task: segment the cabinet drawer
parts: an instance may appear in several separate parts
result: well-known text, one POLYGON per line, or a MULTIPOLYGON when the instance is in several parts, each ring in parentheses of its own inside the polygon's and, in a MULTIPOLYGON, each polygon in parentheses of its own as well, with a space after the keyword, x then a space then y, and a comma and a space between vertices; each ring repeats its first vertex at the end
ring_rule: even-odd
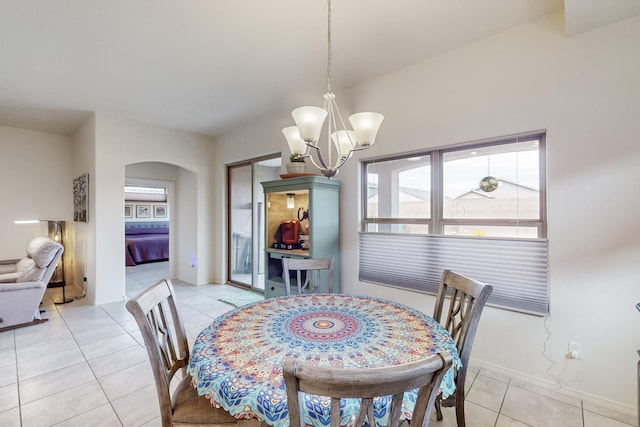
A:
POLYGON ((267 251, 269 257, 274 259, 291 258, 302 258, 302 259, 311 257, 309 251, 304 251, 299 250, 295 251, 267 251))

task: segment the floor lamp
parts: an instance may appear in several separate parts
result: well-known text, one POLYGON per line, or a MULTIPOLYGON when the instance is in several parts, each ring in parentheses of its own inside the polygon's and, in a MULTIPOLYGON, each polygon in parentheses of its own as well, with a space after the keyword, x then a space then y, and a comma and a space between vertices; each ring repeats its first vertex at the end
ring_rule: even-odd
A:
MULTIPOLYGON (((64 267, 64 252, 60 259, 58 266, 60 268, 60 272, 59 276, 56 271, 47 287, 53 288, 62 287, 62 300, 58 301, 54 301, 54 304, 66 304, 75 300, 72 298, 67 299, 65 293, 66 285, 64 267)), ((64 221, 44 220, 40 220, 48 222, 48 233, 50 238, 55 241, 60 243, 64 248, 64 227, 65 225, 64 221)))
MULTIPOLYGON (((72 298, 66 298, 66 292, 65 294, 66 285, 64 267, 64 253, 63 253, 51 279, 47 285, 48 288, 55 288, 62 287, 62 300, 58 301, 54 301, 54 304, 67 304, 75 300, 72 298)), ((47 222, 48 226, 48 237, 64 246, 64 232, 65 222, 61 221, 42 219, 36 220, 29 220, 13 221, 17 224, 27 224, 32 223, 47 222)))

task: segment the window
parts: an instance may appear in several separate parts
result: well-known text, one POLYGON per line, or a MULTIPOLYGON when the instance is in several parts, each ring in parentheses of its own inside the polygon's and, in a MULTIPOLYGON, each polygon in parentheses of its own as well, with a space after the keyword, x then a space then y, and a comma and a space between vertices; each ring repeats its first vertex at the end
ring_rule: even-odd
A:
POLYGON ((548 264, 546 236, 544 162, 544 132, 526 134, 363 162, 363 231, 360 235, 360 280, 428 292, 436 292, 442 270, 450 269, 494 285, 494 292, 490 300, 494 304, 523 311, 544 314, 548 313, 548 264))
POLYGON ((520 238, 545 238, 542 171, 544 165, 543 155, 544 135, 537 134, 491 144, 465 146, 456 148, 438 150, 388 159, 378 159, 364 163, 366 194, 364 229, 369 232, 387 232, 520 238))
POLYGON ((126 186, 125 184, 124 191, 125 197, 125 201, 144 201, 167 202, 167 191, 165 187, 132 186, 126 186))

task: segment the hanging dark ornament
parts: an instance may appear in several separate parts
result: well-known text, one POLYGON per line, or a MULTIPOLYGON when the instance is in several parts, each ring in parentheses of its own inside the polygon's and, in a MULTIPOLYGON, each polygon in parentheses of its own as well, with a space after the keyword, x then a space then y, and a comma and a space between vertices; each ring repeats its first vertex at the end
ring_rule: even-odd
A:
POLYGON ((481 191, 486 192, 492 192, 498 188, 499 183, 498 179, 492 176, 486 176, 480 180, 479 186, 481 191))
POLYGON ((297 215, 299 221, 302 221, 306 219, 309 219, 309 210, 308 206, 306 210, 304 210, 301 206, 298 210, 297 215))

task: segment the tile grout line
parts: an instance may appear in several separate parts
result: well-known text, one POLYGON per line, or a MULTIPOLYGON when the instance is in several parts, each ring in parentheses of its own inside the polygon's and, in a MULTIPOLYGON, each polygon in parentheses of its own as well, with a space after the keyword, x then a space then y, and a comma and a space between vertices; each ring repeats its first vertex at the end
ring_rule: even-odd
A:
POLYGON ((18 401, 18 413, 20 421, 20 426, 24 425, 23 424, 22 419, 22 406, 20 390, 20 381, 18 369, 17 348, 17 341, 16 337, 15 330, 11 331, 13 335, 14 357, 15 363, 16 385, 18 401))
MULTIPOLYGON (((135 337, 126 329, 125 329, 117 319, 111 315, 111 313, 103 307, 101 307, 104 312, 118 324, 118 326, 122 328, 134 341, 136 345, 128 348, 138 347, 143 349, 146 354, 146 349, 143 344, 139 343, 135 337)), ((101 384, 99 380, 96 375, 98 383, 106 398, 122 426, 124 426, 124 423, 120 416, 113 405, 113 401, 108 397, 101 384)), ((144 388, 149 386, 145 386, 140 389, 135 390, 118 398, 120 399, 138 392, 144 388)), ((147 362, 146 361, 139 364, 134 365, 135 367, 143 365, 147 362)), ((146 421, 145 424, 152 421, 158 417, 155 417, 151 419, 146 421)), ((95 377, 95 373, 91 367, 87 359, 87 362, 95 377)), ((105 377, 117 373, 115 372, 105 376, 105 377)), ((152 385, 155 387, 155 379, 152 385)), ((113 352, 109 354, 116 353, 113 352)))
MULTIPOLYGON (((82 349, 74 334, 71 330, 65 318, 63 313, 56 307, 62 320, 69 331, 73 339, 81 353, 84 360, 87 365, 93 376, 95 381, 102 392, 109 405, 112 409, 116 417, 122 426, 124 425, 117 412, 113 406, 111 401, 108 397, 94 370, 82 349)), ((98 408, 93 408, 62 421, 61 422, 73 419, 73 418, 98 408)), ((115 321, 121 327, 120 325, 103 307, 99 306, 102 311, 104 312, 115 321)), ((129 332, 125 330, 125 332, 129 332)))

